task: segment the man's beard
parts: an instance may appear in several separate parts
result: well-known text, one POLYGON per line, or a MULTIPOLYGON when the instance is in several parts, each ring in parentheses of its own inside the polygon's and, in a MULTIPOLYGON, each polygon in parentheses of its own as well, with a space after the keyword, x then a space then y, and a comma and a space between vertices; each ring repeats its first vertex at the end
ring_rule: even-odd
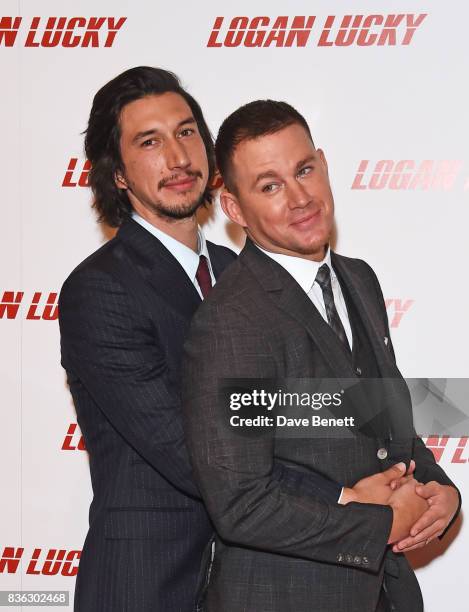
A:
MULTIPOLYGON (((206 197, 205 190, 197 196, 192 201, 181 204, 172 204, 164 200, 149 201, 144 199, 140 199, 140 204, 144 206, 148 211, 162 219, 171 220, 180 220, 192 217, 198 209, 204 204, 206 197)), ((158 188, 162 189, 166 183, 175 179, 177 175, 166 178, 158 183, 158 188)), ((186 172, 187 176, 194 176, 203 180, 203 175, 199 170, 186 172)), ((134 198, 138 198, 133 190, 134 185, 129 181, 127 188, 134 198)))
POLYGON ((201 193, 194 201, 185 204, 173 205, 167 202, 159 201, 149 203, 149 202, 144 203, 144 206, 151 212, 160 218, 176 220, 181 220, 193 216, 198 209, 202 206, 205 200, 205 194, 201 193))

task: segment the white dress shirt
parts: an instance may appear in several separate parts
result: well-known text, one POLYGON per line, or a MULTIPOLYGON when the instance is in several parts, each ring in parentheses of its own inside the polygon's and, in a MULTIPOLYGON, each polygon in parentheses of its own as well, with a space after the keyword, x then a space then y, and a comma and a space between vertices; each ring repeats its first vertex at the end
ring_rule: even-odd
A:
POLYGON ((133 211, 132 218, 160 241, 171 253, 181 265, 203 300, 203 296, 199 285, 196 279, 196 275, 200 259, 200 254, 206 257, 211 278, 212 286, 216 283, 205 238, 203 234, 202 229, 198 226, 198 253, 194 252, 191 248, 157 228, 133 211))
POLYGON ((335 305, 346 334, 351 349, 353 345, 352 332, 344 297, 337 277, 331 263, 330 248, 328 247, 324 259, 319 262, 313 261, 299 257, 292 256, 270 252, 256 245, 261 251, 278 263, 295 279, 311 300, 325 321, 328 322, 324 301, 322 289, 315 279, 319 269, 323 264, 327 264, 331 272, 331 283, 334 300, 335 305))

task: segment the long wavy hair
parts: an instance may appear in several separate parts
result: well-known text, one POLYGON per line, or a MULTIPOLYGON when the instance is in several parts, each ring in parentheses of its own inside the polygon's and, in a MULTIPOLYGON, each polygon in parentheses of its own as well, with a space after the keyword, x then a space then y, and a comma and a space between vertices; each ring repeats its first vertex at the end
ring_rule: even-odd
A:
POLYGON ((204 194, 204 201, 209 204, 213 198, 209 188, 215 176, 215 160, 213 138, 203 116, 200 106, 190 94, 183 89, 177 76, 171 72, 158 68, 142 66, 130 69, 119 75, 102 87, 95 95, 85 135, 85 151, 87 158, 92 164, 88 179, 94 196, 93 206, 98 214, 98 220, 112 227, 118 227, 130 214, 132 210, 126 191, 117 187, 115 183, 116 173, 124 171, 120 150, 120 129, 119 120, 122 109, 131 102, 149 95, 156 95, 172 92, 179 94, 186 101, 192 112, 206 149, 209 171, 208 185, 204 194))

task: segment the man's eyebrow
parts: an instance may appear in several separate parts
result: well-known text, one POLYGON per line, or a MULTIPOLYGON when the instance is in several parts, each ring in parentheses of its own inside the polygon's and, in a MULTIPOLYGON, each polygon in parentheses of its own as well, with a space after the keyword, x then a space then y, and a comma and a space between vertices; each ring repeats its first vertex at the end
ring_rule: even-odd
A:
POLYGON ((297 163, 296 168, 296 170, 298 170, 303 166, 308 163, 316 160, 316 156, 314 153, 310 155, 297 163))
POLYGON ((179 128, 180 127, 187 124, 192 124, 196 123, 196 122, 195 118, 192 115, 187 117, 178 123, 177 127, 179 128))
MULTIPOLYGON (((139 140, 159 133, 159 130, 156 128, 152 128, 147 130, 139 132, 133 137, 133 143, 139 140)), ((177 123, 176 130, 184 125, 188 125, 196 123, 194 116, 189 116, 177 123)))
POLYGON ((277 173, 273 170, 269 170, 258 174, 253 183, 253 187, 255 187, 259 181, 260 181, 266 178, 273 178, 277 177, 277 173))
MULTIPOLYGON (((253 187, 255 187, 258 182, 266 178, 277 178, 277 174, 274 170, 269 170, 259 174, 254 180, 253 187)), ((297 171, 306 164, 317 159, 315 154, 312 154, 307 157, 303 159, 296 164, 296 169, 297 171)))

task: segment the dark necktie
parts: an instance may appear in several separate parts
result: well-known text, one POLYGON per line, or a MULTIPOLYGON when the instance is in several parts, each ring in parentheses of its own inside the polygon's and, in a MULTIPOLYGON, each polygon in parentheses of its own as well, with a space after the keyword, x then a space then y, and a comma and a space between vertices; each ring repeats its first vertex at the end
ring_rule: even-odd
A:
POLYGON ((202 293, 204 300, 208 295, 212 288, 212 284, 211 277, 208 265, 207 259, 204 255, 200 255, 198 268, 196 274, 196 279, 198 283, 202 293))
POLYGON ((320 286, 322 290, 325 307, 328 321, 329 324, 345 347, 350 351, 350 346, 341 320, 335 305, 332 288, 330 270, 328 264, 323 264, 319 269, 316 276, 316 281, 320 286))

